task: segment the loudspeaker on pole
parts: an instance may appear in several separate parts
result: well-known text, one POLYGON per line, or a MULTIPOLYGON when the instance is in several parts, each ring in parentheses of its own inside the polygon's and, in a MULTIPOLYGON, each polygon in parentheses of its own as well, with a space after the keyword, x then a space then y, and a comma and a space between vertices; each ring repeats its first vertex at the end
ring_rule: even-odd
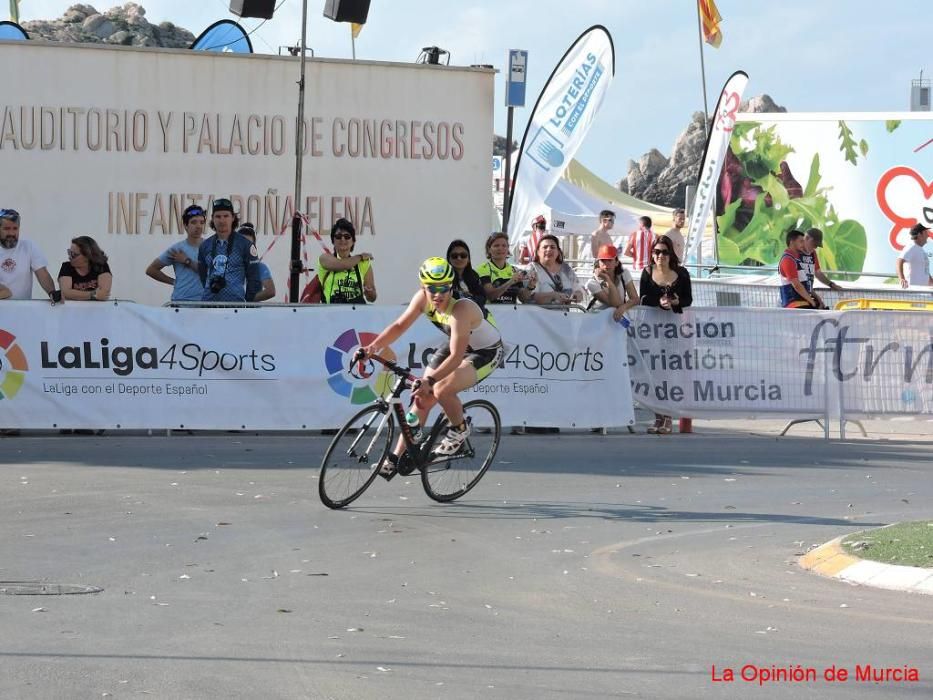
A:
POLYGON ((324 16, 337 22, 348 22, 360 24, 364 24, 367 19, 370 4, 370 0, 326 0, 324 11, 324 16))
POLYGON ((230 0, 229 8, 230 12, 241 17, 252 18, 272 19, 276 0, 230 0))

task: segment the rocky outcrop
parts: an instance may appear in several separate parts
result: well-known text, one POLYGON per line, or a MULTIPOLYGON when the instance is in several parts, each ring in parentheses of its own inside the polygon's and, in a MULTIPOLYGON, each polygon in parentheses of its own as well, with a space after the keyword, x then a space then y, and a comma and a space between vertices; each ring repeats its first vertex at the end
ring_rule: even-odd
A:
MULTIPOLYGON (((706 132, 702 112, 694 112, 690 123, 675 141, 670 160, 656 149, 652 149, 637 161, 629 160, 627 176, 617 184, 621 190, 648 202, 669 207, 685 207, 685 192, 687 185, 695 183, 704 152, 706 132)), ((778 105, 767 95, 760 95, 741 104, 740 111, 761 113, 772 112, 787 112, 786 108, 778 105)))
POLYGON ((23 26, 31 38, 64 42, 103 43, 123 45, 174 48, 188 48, 196 37, 192 33, 169 22, 165 22, 155 25, 148 22, 145 9, 137 3, 130 2, 101 13, 89 4, 77 4, 70 6, 60 19, 24 22, 23 26))

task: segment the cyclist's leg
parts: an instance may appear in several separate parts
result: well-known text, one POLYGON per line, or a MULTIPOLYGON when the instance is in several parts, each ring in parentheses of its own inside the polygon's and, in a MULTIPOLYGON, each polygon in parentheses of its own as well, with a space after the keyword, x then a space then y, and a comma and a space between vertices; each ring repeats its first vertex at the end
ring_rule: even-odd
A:
MULTIPOLYGON (((410 408, 419 417, 421 426, 426 425, 428 415, 437 402, 435 390, 435 396, 419 397, 410 408)), ((450 355, 449 346, 436 350, 429 359, 424 374, 425 379, 434 375, 438 366, 450 355)), ((405 440, 400 429, 399 437, 394 448, 387 457, 392 463, 397 463, 399 456, 403 454, 406 448, 405 440)))
POLYGON ((485 379, 496 368, 501 357, 501 346, 468 353, 458 369, 435 386, 434 392, 449 421, 450 427, 447 434, 435 451, 439 454, 453 454, 457 452, 469 435, 469 426, 464 422, 463 407, 458 394, 485 379))

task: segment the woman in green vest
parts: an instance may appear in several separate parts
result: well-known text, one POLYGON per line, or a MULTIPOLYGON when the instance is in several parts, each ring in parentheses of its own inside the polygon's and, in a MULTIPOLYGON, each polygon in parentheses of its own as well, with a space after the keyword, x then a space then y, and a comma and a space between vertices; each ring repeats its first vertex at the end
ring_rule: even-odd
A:
POLYGON ((345 218, 341 218, 336 221, 331 230, 330 236, 334 254, 324 253, 319 258, 319 277, 322 288, 322 303, 335 304, 362 304, 375 302, 377 296, 371 263, 372 255, 368 253, 353 254, 357 235, 353 224, 345 218))
POLYGON ((524 271, 512 266, 508 261, 509 253, 509 238, 504 232, 494 232, 488 239, 485 246, 486 250, 487 261, 481 264, 477 270, 485 291, 487 300, 491 303, 502 303, 515 304, 518 298, 526 296, 524 289, 526 275, 524 271))

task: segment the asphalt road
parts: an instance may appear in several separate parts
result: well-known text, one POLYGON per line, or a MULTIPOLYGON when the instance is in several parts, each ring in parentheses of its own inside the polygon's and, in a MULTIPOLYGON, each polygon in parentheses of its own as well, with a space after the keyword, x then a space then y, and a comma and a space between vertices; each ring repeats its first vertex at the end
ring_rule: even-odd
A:
POLYGON ((21 437, 0 439, 0 580, 98 586, 104 591, 85 595, 0 595, 0 698, 628 698, 916 698, 933 696, 933 597, 854 587, 800 570, 795 558, 811 546, 860 528, 931 516, 933 443, 895 435, 831 444, 809 435, 785 438, 702 425, 690 436, 609 435, 505 436, 493 471, 461 502, 442 506, 427 499, 417 478, 378 481, 350 510, 330 512, 317 499, 317 465, 329 438, 235 434, 192 436, 21 437), (742 667, 795 669, 817 673, 817 680, 742 681, 742 667), (918 682, 858 680, 857 667, 917 669, 918 682), (848 670, 846 681, 825 679, 830 666, 848 670))

